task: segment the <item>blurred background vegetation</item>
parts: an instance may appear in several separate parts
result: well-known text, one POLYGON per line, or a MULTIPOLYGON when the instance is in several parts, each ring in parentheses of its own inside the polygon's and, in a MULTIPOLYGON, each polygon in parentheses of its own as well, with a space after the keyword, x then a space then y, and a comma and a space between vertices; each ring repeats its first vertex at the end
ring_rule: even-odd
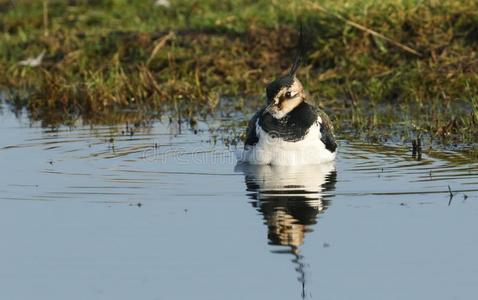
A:
POLYGON ((425 134, 445 145, 475 145, 478 139, 478 56, 478 1, 467 0, 429 1, 410 0, 356 1, 311 1, 281 0, 263 1, 229 0, 222 1, 158 0, 130 1, 124 0, 14 1, 0 0, 0 90, 7 92, 7 99, 16 107, 27 107, 32 118, 60 122, 77 119, 111 122, 114 114, 125 109, 141 111, 141 118, 175 110, 190 116, 202 111, 214 111, 223 99, 233 100, 235 109, 248 113, 262 104, 265 85, 290 67, 296 53, 298 23, 302 22, 306 38, 306 57, 298 75, 317 103, 330 113, 339 131, 378 141, 393 139, 402 140, 425 134))

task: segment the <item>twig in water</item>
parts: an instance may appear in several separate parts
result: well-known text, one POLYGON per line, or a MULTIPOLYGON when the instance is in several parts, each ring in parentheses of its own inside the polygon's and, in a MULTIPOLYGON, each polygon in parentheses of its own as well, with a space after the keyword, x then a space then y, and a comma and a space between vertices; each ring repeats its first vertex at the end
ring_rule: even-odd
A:
POLYGON ((452 199, 454 196, 454 195, 451 190, 450 186, 448 185, 449 192, 450 196, 448 206, 450 206, 452 199))
POLYGON ((418 161, 421 161, 422 157, 422 149, 421 142, 421 138, 420 135, 417 139, 417 149, 418 153, 417 158, 418 161))
POLYGON ((418 139, 413 140, 412 143, 412 157, 414 158, 416 157, 418 161, 420 161, 422 156, 422 152, 421 139, 419 135, 417 138, 418 139))

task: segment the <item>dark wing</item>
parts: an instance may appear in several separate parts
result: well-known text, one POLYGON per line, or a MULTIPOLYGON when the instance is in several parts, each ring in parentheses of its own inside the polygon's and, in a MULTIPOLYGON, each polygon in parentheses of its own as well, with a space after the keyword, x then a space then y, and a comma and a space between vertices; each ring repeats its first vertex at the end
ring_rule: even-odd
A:
POLYGON ((259 139, 256 132, 256 124, 258 119, 262 114, 264 109, 262 109, 257 112, 254 115, 249 122, 248 125, 246 133, 246 138, 244 147, 253 146, 257 143, 259 139))
POLYGON ((327 114, 323 111, 317 108, 317 112, 320 117, 322 121, 320 125, 321 139, 321 140, 325 145, 326 149, 330 151, 331 152, 335 152, 337 147, 334 134, 334 129, 331 121, 327 114))

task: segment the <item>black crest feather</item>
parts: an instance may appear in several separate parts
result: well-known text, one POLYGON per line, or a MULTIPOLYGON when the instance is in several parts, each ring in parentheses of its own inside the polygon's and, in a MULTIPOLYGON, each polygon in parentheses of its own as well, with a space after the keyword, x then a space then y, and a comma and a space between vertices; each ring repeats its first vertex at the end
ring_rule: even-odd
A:
POLYGON ((304 53, 304 49, 303 34, 302 21, 300 24, 299 32, 299 36, 297 50, 298 53, 297 54, 295 61, 290 70, 289 73, 290 76, 294 76, 296 73, 302 62, 302 60, 304 53))
POLYGON ((295 75, 302 62, 302 58, 304 55, 304 47, 303 36, 302 23, 300 23, 299 36, 297 48, 297 55, 295 61, 287 75, 283 75, 267 85, 266 90, 267 100, 268 105, 283 86, 289 87, 293 84, 295 75))

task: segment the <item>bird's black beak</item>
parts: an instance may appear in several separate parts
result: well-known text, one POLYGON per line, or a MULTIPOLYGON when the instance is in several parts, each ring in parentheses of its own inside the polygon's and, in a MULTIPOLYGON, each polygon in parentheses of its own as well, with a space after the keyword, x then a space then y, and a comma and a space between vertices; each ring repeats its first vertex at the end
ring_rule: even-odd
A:
POLYGON ((263 116, 267 114, 267 113, 271 113, 274 107, 277 107, 276 101, 275 103, 274 101, 270 103, 264 110, 262 114, 263 116))

